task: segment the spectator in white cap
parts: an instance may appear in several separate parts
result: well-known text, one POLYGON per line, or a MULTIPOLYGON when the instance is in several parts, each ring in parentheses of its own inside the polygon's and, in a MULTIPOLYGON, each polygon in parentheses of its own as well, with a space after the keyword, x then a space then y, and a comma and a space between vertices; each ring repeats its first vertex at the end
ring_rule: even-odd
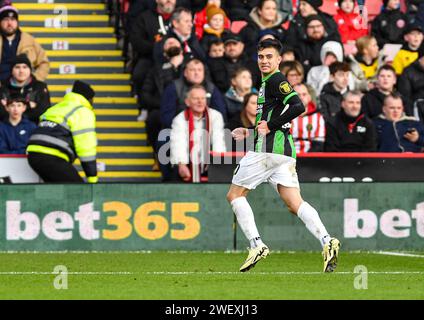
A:
POLYGON ((1 34, 0 43, 0 80, 4 80, 10 77, 11 65, 17 55, 25 53, 29 59, 34 70, 34 75, 38 80, 43 81, 47 78, 49 70, 49 61, 44 50, 43 49, 33 36, 20 30, 18 19, 18 10, 14 7, 10 5, 5 6, 0 8, 0 30, 1 34))

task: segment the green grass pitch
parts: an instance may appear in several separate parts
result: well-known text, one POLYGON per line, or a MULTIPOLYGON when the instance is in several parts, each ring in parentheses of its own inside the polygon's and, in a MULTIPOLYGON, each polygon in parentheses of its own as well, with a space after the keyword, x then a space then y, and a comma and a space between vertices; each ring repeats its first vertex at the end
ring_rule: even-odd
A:
POLYGON ((396 256, 371 253, 341 252, 339 259, 339 267, 335 273, 327 274, 322 273, 322 260, 319 252, 290 252, 272 253, 266 260, 260 261, 249 273, 239 273, 238 268, 247 256, 247 252, 232 253, 214 252, 153 252, 149 253, 107 252, 103 253, 0 253, 0 299, 150 299, 159 300, 194 299, 198 300, 215 299, 258 299, 424 299, 424 255, 420 256, 396 256), (54 288, 55 277, 59 275, 52 273, 57 265, 64 265, 68 270, 67 289, 58 290, 54 288), (366 266, 368 273, 366 278, 356 278, 361 275, 354 272, 357 265, 366 266), (364 287, 365 279, 367 289, 356 289, 354 284, 364 287))

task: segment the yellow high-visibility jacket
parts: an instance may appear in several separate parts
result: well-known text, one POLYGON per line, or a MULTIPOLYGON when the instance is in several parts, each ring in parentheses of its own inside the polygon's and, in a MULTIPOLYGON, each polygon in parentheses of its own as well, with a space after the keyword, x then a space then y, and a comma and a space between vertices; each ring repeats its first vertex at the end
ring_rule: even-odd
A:
POLYGON ((78 157, 84 170, 89 182, 97 182, 97 169, 96 165, 97 141, 95 129, 96 120, 93 108, 88 100, 80 94, 71 92, 65 95, 64 100, 53 106, 40 116, 40 122, 37 128, 30 137, 29 144, 27 148, 27 152, 35 152, 59 157, 71 163, 78 157))
POLYGON ((418 55, 418 51, 414 51, 410 49, 409 48, 407 44, 405 44, 396 55, 393 61, 392 65, 396 72, 398 76, 402 74, 405 68, 406 68, 418 59, 419 53, 418 55))

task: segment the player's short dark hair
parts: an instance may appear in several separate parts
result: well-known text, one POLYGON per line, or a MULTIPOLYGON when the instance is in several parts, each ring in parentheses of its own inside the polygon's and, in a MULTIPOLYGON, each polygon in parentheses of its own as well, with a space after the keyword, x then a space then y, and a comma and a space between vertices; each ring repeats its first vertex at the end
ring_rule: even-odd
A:
POLYGON ((281 54, 283 50, 283 46, 279 40, 273 39, 266 39, 261 41, 260 41, 257 46, 257 51, 260 51, 267 48, 274 48, 281 56, 281 54))
POLYGON ((335 62, 334 62, 329 66, 330 74, 333 75, 337 73, 339 71, 347 72, 351 71, 350 65, 348 63, 344 62, 341 62, 337 61, 335 62))

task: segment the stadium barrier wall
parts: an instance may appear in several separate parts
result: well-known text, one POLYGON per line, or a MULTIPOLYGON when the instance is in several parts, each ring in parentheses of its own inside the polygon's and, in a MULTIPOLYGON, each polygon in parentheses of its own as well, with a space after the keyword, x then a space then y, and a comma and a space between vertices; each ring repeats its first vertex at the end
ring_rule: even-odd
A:
POLYGON ((3 179, 3 181, 0 180, 0 183, 38 183, 42 181, 37 174, 31 168, 28 163, 26 155, 0 155, 0 179, 3 179))
MULTIPOLYGON (((296 166, 300 182, 401 182, 424 182, 424 154, 420 153, 341 153, 302 153, 297 155, 297 161, 296 166)), ((218 183, 230 183, 235 169, 240 160, 244 156, 244 152, 227 152, 225 153, 212 153, 212 158, 209 170, 209 182, 218 183)))
MULTIPOLYGON (((231 209, 225 198, 228 184, 141 184, 56 185, 41 184, 37 185, 0 185, 0 251, 110 250, 233 250, 235 237, 238 250, 244 250, 248 244, 238 228, 235 236, 233 226, 234 221, 231 209)), ((341 239, 344 250, 424 250, 424 187, 422 183, 336 183, 330 184, 306 183, 302 185, 302 196, 319 211, 322 219, 330 233, 341 239)), ((255 213, 257 224, 263 238, 272 250, 321 250, 319 243, 306 229, 299 219, 288 212, 271 186, 263 185, 249 195, 249 201, 255 213)))

